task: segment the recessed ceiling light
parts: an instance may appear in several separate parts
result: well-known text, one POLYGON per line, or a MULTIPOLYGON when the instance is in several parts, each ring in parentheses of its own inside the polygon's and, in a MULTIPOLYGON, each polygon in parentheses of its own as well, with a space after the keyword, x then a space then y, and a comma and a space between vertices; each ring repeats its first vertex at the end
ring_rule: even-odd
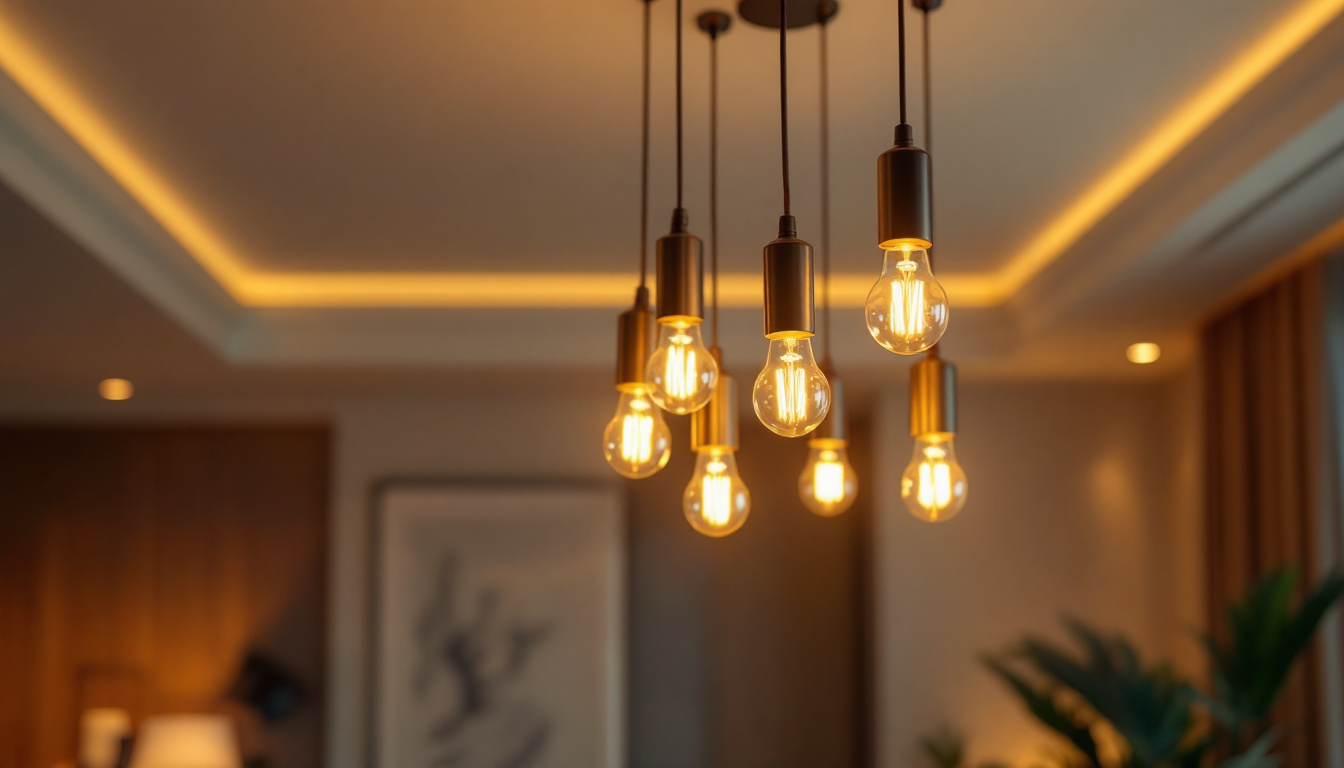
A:
POLYGON ((1149 342, 1131 344, 1127 349, 1126 355, 1129 361, 1136 364, 1150 364, 1155 362, 1161 357, 1161 349, 1159 345, 1149 342))
POLYGON ((119 401, 126 400, 132 397, 134 390, 132 383, 128 380, 117 378, 109 378, 100 382, 98 389, 100 396, 109 401, 119 401))

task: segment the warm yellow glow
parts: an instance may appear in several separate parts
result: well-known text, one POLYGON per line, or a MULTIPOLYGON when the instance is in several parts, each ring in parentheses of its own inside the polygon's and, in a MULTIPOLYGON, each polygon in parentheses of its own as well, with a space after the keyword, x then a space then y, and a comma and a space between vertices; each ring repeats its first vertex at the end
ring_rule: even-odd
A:
POLYGON ((714 385, 718 376, 718 364, 703 344, 698 323, 675 322, 660 326, 660 340, 647 364, 647 380, 651 386, 651 395, 654 402, 667 411, 682 415, 698 410, 706 405, 712 397, 714 385))
POLYGON ((964 506, 967 493, 966 475, 956 459, 951 435, 931 434, 917 438, 913 460, 902 475, 902 497, 909 511, 918 518, 930 522, 943 522, 956 516, 964 506))
POLYGON ((1150 364, 1155 362, 1161 357, 1161 350, 1160 346, 1154 343, 1147 342, 1131 344, 1127 349, 1126 354, 1128 360, 1133 363, 1138 364, 1150 364))
POLYGON ((1004 297, 1011 296, 1073 244, 1086 232, 1183 149, 1241 98, 1344 10, 1344 0, 1305 0, 1153 130, 1145 139, 1081 195, 1010 261, 999 277, 1004 297))
POLYGON ((134 388, 131 382, 127 380, 119 378, 109 378, 100 382, 98 389, 100 396, 109 401, 122 401, 130 399, 133 396, 134 388))
POLYGON ((706 536, 719 537, 730 534, 743 526, 750 509, 750 494, 738 474, 734 453, 730 449, 710 448, 698 452, 696 468, 683 497, 683 511, 692 528, 706 536))
MULTIPOLYGON (((629 302, 630 275, 609 273, 587 275, 524 273, 274 273, 252 269, 234 247, 120 136, 43 57, 10 21, 0 16, 0 67, 241 305, 253 307, 625 307, 629 302)), ((939 275, 939 280, 959 307, 989 307, 1001 305, 1195 138, 1232 105, 1344 10, 1344 0, 1305 0, 1163 122, 1024 247, 998 273, 939 275)), ((759 274, 722 275, 719 300, 724 307, 758 307, 762 298, 759 274)), ((861 307, 869 280, 857 274, 833 277, 834 306, 861 307)))
POLYGON ((845 467, 838 459, 838 454, 834 451, 824 451, 813 468, 813 478, 814 496, 818 501, 829 504, 840 501, 845 496, 845 467))
POLYGON ((628 478, 639 479, 651 476, 666 466, 670 456, 670 432, 659 410, 650 399, 647 387, 641 384, 627 384, 620 387, 621 395, 615 414, 604 431, 604 455, 609 465, 618 473, 628 478))
POLYGON ((819 425, 829 411, 831 395, 829 383, 815 361, 812 351, 810 338, 771 338, 765 366, 757 377, 753 389, 753 407, 762 423, 777 434, 789 437, 797 437, 809 433, 819 425))

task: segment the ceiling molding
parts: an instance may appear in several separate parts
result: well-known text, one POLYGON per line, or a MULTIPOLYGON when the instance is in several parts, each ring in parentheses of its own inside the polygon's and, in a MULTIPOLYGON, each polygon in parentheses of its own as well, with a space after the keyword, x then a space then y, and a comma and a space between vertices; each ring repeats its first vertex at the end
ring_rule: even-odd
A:
MULTIPOLYGON (((50 129, 31 133, 22 150, 34 159, 26 169, 12 159, 0 171, 48 214, 70 229, 81 216, 63 208, 121 210, 124 206, 108 204, 105 180, 92 177, 108 175, 169 237, 145 237, 139 220, 130 228, 142 235, 143 256, 133 260, 115 237, 85 224, 80 237, 88 247, 161 301, 183 304, 161 295, 175 279, 164 274, 166 265, 178 266, 183 251, 240 307, 368 307, 499 308, 616 307, 628 304, 633 276, 620 274, 402 273, 273 273, 253 269, 201 211, 194 209, 103 120, 4 18, 0 16, 0 67, 54 122, 50 129), (35 193, 42 173, 65 176, 65 186, 82 179, 88 200, 78 201, 35 193), (78 153, 92 158, 97 165, 72 161, 78 153)), ((946 274, 939 276, 957 306, 982 308, 1003 304, 1028 285, 1254 87, 1344 11, 1344 0, 1304 0, 1157 128, 1085 192, 998 272, 986 274, 946 274)), ((759 278, 742 274, 723 276, 722 297, 726 306, 755 306, 759 301, 759 278)), ((873 276, 845 275, 836 277, 836 305, 858 307, 873 276)), ((9 82, 0 94, 0 119, 11 123, 26 108, 9 82)), ((199 333, 218 333, 219 319, 187 319, 199 333)), ((16 145, 5 148, 10 156, 20 151, 16 145)))

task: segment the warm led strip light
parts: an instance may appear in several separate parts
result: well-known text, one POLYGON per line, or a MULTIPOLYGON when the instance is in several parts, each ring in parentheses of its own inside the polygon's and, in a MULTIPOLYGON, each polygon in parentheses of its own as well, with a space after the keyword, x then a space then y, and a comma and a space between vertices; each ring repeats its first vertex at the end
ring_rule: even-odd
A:
MULTIPOLYGON (((52 70, 6 19, 0 17, 0 66, 241 305, 257 307, 621 307, 629 304, 631 277, 625 274, 451 273, 274 273, 248 269, 221 237, 176 194, 170 185, 137 157, 115 132, 52 70)), ((939 279, 957 307, 988 307, 1005 302, 1218 118, 1241 97, 1344 10, 1344 0, 1306 0, 1175 113, 1054 220, 997 274, 939 274, 939 279)), ((720 276, 721 305, 729 307, 758 306, 763 295, 759 276, 742 274, 720 276)), ((836 306, 861 307, 872 281, 865 275, 835 275, 836 306)))
POLYGON ((1092 227, 1189 144, 1242 97, 1334 19, 1344 11, 1344 0, 1306 0, 1169 117, 1140 144, 1085 192, 1012 259, 998 276, 1005 298, 1015 293, 1084 235, 1092 227))

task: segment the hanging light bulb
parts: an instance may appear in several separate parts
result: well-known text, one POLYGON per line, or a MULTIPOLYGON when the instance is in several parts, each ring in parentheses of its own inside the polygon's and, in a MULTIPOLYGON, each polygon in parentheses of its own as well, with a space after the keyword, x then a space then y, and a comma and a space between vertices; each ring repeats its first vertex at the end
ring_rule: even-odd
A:
POLYGON ((719 372, 718 365, 703 343, 699 319, 685 316, 661 319, 658 345, 649 359, 646 376, 653 400, 663 409, 675 414, 682 415, 699 410, 710 401, 719 372))
POLYGON ((870 334, 883 347, 898 354, 909 355, 926 351, 939 341, 946 329, 949 315, 946 293, 932 274, 927 250, 904 244, 899 247, 884 251, 883 271, 867 297, 865 317, 870 334))
POLYGON ((798 482, 800 497, 809 510, 822 517, 831 517, 841 514, 851 507, 857 494, 857 477, 847 455, 848 443, 843 411, 843 388, 839 379, 831 378, 833 397, 830 411, 824 422, 809 441, 809 456, 798 482))
POLYGON ((778 237, 766 245, 763 251, 765 337, 770 341, 766 364, 757 378, 753 390, 753 407, 760 421, 773 432, 788 437, 798 437, 813 431, 824 419, 830 406, 831 390, 825 375, 817 365, 812 352, 810 339, 814 334, 813 265, 811 245, 797 237, 795 218, 790 213, 791 204, 787 110, 787 41, 788 15, 787 0, 779 0, 779 11, 783 203, 784 211, 779 220, 778 237))
POLYGON ((941 360, 935 348, 911 370, 911 434, 916 440, 913 458, 903 474, 901 489, 903 501, 912 515, 928 522, 943 522, 956 516, 965 505, 968 489, 967 478, 956 457, 954 443, 956 428, 956 370, 954 366, 941 360))
POLYGON ((667 465, 672 449, 670 431, 660 411, 649 397, 647 387, 638 383, 619 386, 621 394, 615 414, 604 432, 604 455, 608 464, 618 473, 631 479, 643 479, 651 476, 667 465))
POLYGON ((681 415, 697 411, 710 401, 719 372, 717 364, 702 342, 699 326, 703 319, 703 248, 701 240, 688 232, 689 217, 683 206, 684 179, 683 164, 682 0, 675 2, 676 58, 676 201, 670 233, 657 241, 657 297, 658 321, 661 326, 657 347, 648 362, 647 375, 653 400, 666 411, 681 415))
POLYGON ((932 174, 930 153, 914 145, 913 130, 906 120, 905 31, 905 0, 898 3, 899 91, 900 122, 896 129, 894 146, 880 156, 878 164, 878 204, 879 246, 884 252, 882 273, 870 293, 866 305, 866 321, 871 335, 884 348, 900 354, 915 354, 933 347, 946 329, 949 314, 946 293, 933 277, 927 253, 932 246, 932 174))
POLYGON ((753 390, 753 407, 760 421, 773 432, 788 437, 800 437, 814 430, 825 418, 830 406, 831 392, 828 380, 817 364, 812 351, 810 338, 804 337, 771 338, 765 366, 757 378, 753 390))
POLYGON ((620 315, 618 329, 617 388, 621 395, 615 414, 604 432, 604 456, 609 465, 618 473, 628 478, 641 479, 653 475, 667 464, 670 456, 670 432, 663 417, 650 398, 651 387, 646 383, 642 362, 646 356, 652 334, 653 312, 648 303, 648 289, 642 286, 637 289, 634 307, 620 315))
POLYGON ((720 537, 733 533, 744 524, 750 510, 750 493, 738 474, 735 456, 739 446, 735 381, 731 376, 723 375, 715 389, 714 395, 708 407, 695 413, 692 422, 692 446, 697 454, 696 468, 683 496, 683 510, 690 525, 697 531, 707 536, 720 537))
POLYGON ((649 105, 650 79, 649 43, 651 24, 650 0, 642 0, 644 4, 643 87, 643 158, 641 174, 640 281, 632 308, 622 313, 618 320, 617 359, 617 390, 621 393, 615 415, 604 430, 604 458, 617 473, 632 479, 647 478, 662 469, 670 458, 670 433, 663 417, 650 398, 652 389, 645 374, 645 365, 653 339, 654 313, 649 303, 649 291, 646 285, 647 272, 649 105))
POLYGON ((953 436, 949 434, 929 433, 916 439, 913 459, 903 473, 901 488, 903 501, 912 515, 927 522, 943 522, 956 516, 966 504, 967 484, 965 472, 956 459, 953 436))

